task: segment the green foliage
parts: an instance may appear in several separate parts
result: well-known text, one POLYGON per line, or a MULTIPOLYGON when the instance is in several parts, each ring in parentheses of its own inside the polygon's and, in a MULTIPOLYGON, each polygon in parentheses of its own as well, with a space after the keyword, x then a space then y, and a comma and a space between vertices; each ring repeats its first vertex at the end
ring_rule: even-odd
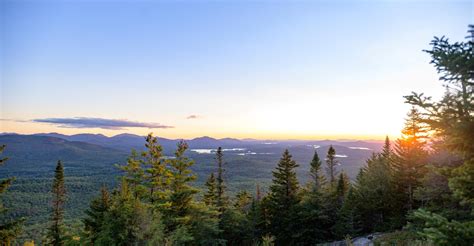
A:
POLYGON ((325 186, 327 185, 325 177, 321 174, 321 161, 316 151, 310 164, 310 169, 309 171, 311 178, 306 187, 302 192, 302 199, 297 209, 299 222, 296 229, 295 228, 294 237, 300 241, 312 244, 323 242, 331 236, 327 228, 329 223, 329 219, 324 212, 323 203, 323 192, 326 192, 325 186))
MULTIPOLYGON (((405 97, 407 102, 415 106, 423 112, 420 121, 426 124, 433 133, 447 149, 461 157, 463 164, 455 166, 446 165, 442 170, 448 182, 450 191, 456 199, 461 200, 461 205, 468 206, 472 209, 474 205, 474 184, 473 180, 474 170, 474 86, 472 79, 474 74, 473 41, 450 43, 447 38, 434 38, 431 44, 433 49, 425 51, 433 57, 431 63, 435 66, 446 89, 444 97, 438 101, 434 101, 429 97, 416 93, 405 97)), ((472 227, 473 219, 471 210, 471 216, 457 216, 460 207, 450 207, 446 209, 450 213, 443 213, 449 217, 423 210, 416 211, 413 216, 426 222, 419 229, 422 235, 438 244, 456 243, 460 245, 468 243, 472 244, 472 227)), ((433 189, 429 190, 430 186, 425 186, 420 195, 433 194, 433 189)), ((429 197, 444 201, 448 200, 448 204, 452 204, 452 200, 442 198, 438 195, 429 197)), ((441 206, 430 204, 430 208, 438 208, 441 206)))
POLYGON ((273 236, 267 235, 262 237, 262 244, 260 245, 265 246, 272 246, 274 245, 275 239, 273 236))
POLYGON ((288 244, 292 243, 293 225, 298 222, 296 218, 297 214, 296 207, 300 200, 299 193, 299 186, 295 171, 298 166, 290 154, 288 150, 285 150, 277 166, 275 171, 273 171, 273 183, 270 187, 269 204, 271 231, 276 238, 276 242, 279 244, 288 244))
POLYGON ((311 180, 309 184, 310 184, 310 192, 316 192, 321 191, 323 186, 326 184, 326 180, 324 175, 321 172, 321 168, 322 164, 317 152, 318 151, 315 151, 313 157, 313 158, 310 164, 310 172, 311 180))
POLYGON ((449 187, 454 191, 454 195, 458 198, 461 199, 464 204, 468 204, 472 207, 474 207, 474 158, 465 161, 463 165, 457 168, 452 171, 452 178, 449 179, 449 187))
POLYGON ((226 187, 224 183, 224 172, 223 163, 224 165, 222 148, 220 147, 219 147, 216 152, 217 169, 216 188, 216 206, 219 212, 223 213, 227 205, 228 199, 225 193, 226 187))
POLYGON ((336 191, 336 195, 341 203, 341 205, 346 194, 350 187, 350 182, 348 176, 343 172, 342 171, 339 175, 337 182, 336 191))
POLYGON ((415 202, 414 197, 414 192, 421 184, 422 177, 426 174, 426 168, 428 152, 425 149, 428 130, 426 126, 422 121, 420 113, 414 108, 412 108, 405 123, 405 127, 402 131, 402 138, 397 139, 395 147, 394 166, 395 176, 397 187, 397 193, 401 195, 399 200, 404 203, 403 206, 406 211, 410 211, 418 206, 415 202))
POLYGON ((216 194, 216 180, 214 176, 214 173, 211 173, 205 184, 205 186, 207 189, 203 199, 204 203, 209 206, 216 206, 216 202, 217 198, 216 194))
POLYGON ((329 176, 329 181, 332 187, 333 186, 334 186, 336 179, 337 174, 337 170, 336 167, 339 163, 336 158, 336 152, 332 145, 331 145, 327 153, 326 160, 326 171, 328 178, 329 176))
POLYGON ((64 245, 65 238, 66 234, 64 226, 64 204, 66 200, 66 191, 64 181, 64 169, 61 161, 58 161, 55 171, 55 174, 52 187, 52 192, 53 196, 52 201, 52 205, 51 226, 49 227, 48 236, 47 234, 49 244, 57 246, 60 245, 64 245))
POLYGON ((191 232, 190 237, 193 237, 192 228, 190 228, 192 221, 193 205, 192 207, 194 193, 195 194, 199 191, 188 184, 196 179, 195 175, 188 169, 195 163, 183 155, 188 147, 184 141, 181 141, 177 147, 174 158, 167 160, 170 176, 171 183, 168 191, 170 195, 168 200, 165 201, 166 206, 158 206, 165 209, 161 209, 164 216, 163 218, 166 226, 166 231, 175 237, 175 233, 187 235, 191 232))
POLYGON ((104 216, 104 221, 102 225, 95 241, 97 245, 129 245, 142 244, 146 242, 154 242, 159 244, 164 242, 164 227, 161 221, 161 217, 159 213, 153 212, 149 205, 142 202, 133 194, 125 178, 123 179, 119 190, 114 192, 111 197, 110 206, 104 216))
POLYGON ((111 199, 108 191, 106 187, 101 187, 101 195, 91 201, 90 208, 85 212, 87 217, 83 220, 85 232, 86 232, 86 236, 92 245, 98 238, 100 232, 105 226, 105 217, 110 207, 111 199))
MULTIPOLYGON (((4 221, 0 222, 0 241, 8 244, 18 236, 21 232, 23 219, 18 220, 14 220, 4 221)), ((7 189, 11 184, 14 178, 8 178, 6 179, 0 180, 0 215, 2 215, 8 210, 4 207, 2 202, 3 198, 3 193, 5 193, 7 189)), ((0 157, 0 167, 6 162, 8 158, 0 157)), ((0 148, 0 154, 2 154, 5 147, 3 144, 0 148)))
POLYGON ((219 219, 218 217, 219 213, 215 209, 208 207, 203 203, 199 202, 194 202, 191 204, 189 232, 194 237, 193 243, 200 245, 219 245, 224 243, 225 241, 220 237, 221 231, 219 227, 219 219))
MULTIPOLYGON (((148 188, 149 200, 153 203, 160 203, 168 198, 169 194, 168 189, 170 185, 172 178, 171 170, 166 167, 169 165, 163 157, 161 144, 159 145, 156 138, 151 134, 147 134, 145 147, 147 151, 143 151, 141 155, 143 159, 141 161, 142 166, 145 168, 145 177, 143 177, 142 182, 144 182, 144 186, 148 188)), ((185 143, 179 143, 178 149, 174 155, 180 154, 182 159, 182 152, 186 151, 187 146, 180 146, 185 143)), ((179 164, 174 162, 173 164, 179 164)), ((177 166, 172 168, 178 168, 177 166)))
POLYGON ((347 195, 341 208, 338 212, 337 220, 333 228, 334 234, 337 238, 347 238, 347 236, 353 236, 357 235, 360 231, 361 226, 360 225, 360 218, 357 213, 356 208, 356 196, 354 190, 354 188, 350 187, 347 195))
POLYGON ((423 209, 418 209, 420 210, 415 211, 412 217, 413 220, 418 220, 424 223, 421 230, 417 233, 421 236, 436 245, 470 245, 474 244, 474 221, 458 222, 460 221, 450 221, 446 218, 438 214, 432 213, 423 209))
POLYGON ((383 154, 374 154, 371 158, 367 160, 367 164, 363 169, 356 182, 354 192, 354 203, 353 205, 360 223, 360 228, 362 232, 368 233, 372 231, 385 231, 399 227, 401 224, 396 223, 392 220, 399 215, 399 207, 404 205, 397 202, 397 194, 390 166, 390 160, 383 154))

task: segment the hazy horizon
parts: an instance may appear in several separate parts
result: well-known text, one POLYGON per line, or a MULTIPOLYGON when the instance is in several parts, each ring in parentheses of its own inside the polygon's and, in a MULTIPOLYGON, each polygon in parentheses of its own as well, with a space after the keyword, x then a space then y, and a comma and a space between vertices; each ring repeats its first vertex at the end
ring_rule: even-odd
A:
MULTIPOLYGON (((187 138, 179 138, 181 137, 173 138, 169 138, 163 137, 167 139, 174 140, 181 140, 179 139, 187 140, 191 140, 199 138, 206 138, 206 137, 215 139, 220 140, 227 139, 225 138, 235 139, 243 141, 249 140, 250 141, 254 140, 259 141, 303 141, 301 142, 308 141, 338 141, 343 142, 348 141, 348 142, 352 141, 356 141, 379 142, 385 141, 385 137, 382 139, 374 139, 366 138, 368 139, 346 138, 325 138, 303 139, 286 139, 256 138, 246 138, 220 137, 216 137, 205 135, 195 137, 187 138)), ((143 135, 126 132, 108 135, 100 133, 94 133, 84 132, 72 134, 64 134, 57 132, 46 132, 28 133, 6 132, 0 132, 0 135, 26 135, 49 134, 59 134, 69 136, 84 134, 101 135, 107 137, 112 137, 122 135, 133 135, 142 137, 146 137, 146 135, 143 135)), ((162 137, 154 133, 150 132, 154 136, 158 137, 162 137)), ((391 139, 392 141, 396 139, 391 139)))

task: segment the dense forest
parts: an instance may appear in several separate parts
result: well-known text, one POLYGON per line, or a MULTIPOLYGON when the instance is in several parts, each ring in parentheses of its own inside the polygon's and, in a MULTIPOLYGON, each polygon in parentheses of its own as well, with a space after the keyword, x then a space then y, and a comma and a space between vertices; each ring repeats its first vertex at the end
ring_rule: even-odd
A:
MULTIPOLYGON (((189 146, 184 141, 179 142, 172 157, 164 155, 159 140, 150 133, 145 140, 145 150, 140 152, 133 151, 124 165, 118 166, 120 176, 115 188, 101 187, 100 195, 92 200, 80 225, 73 228, 64 219, 65 205, 68 195, 65 167, 69 164, 58 161, 51 186, 49 225, 43 231, 41 242, 25 242, 25 244, 66 245, 312 245, 341 240, 350 245, 350 238, 379 232, 376 243, 392 245, 474 245, 474 79, 473 40, 452 43, 445 37, 433 39, 430 49, 425 51, 439 74, 442 85, 446 88, 444 96, 439 101, 418 92, 404 97, 411 106, 400 138, 391 142, 387 137, 382 152, 371 155, 353 182, 339 167, 335 149, 331 147, 324 153, 315 152, 307 172, 312 179, 302 184, 298 179, 295 170, 299 165, 288 150, 284 151, 274 170, 268 192, 262 192, 258 185, 252 190, 242 190, 231 196, 225 174, 226 166, 224 151, 218 147, 215 156, 215 171, 209 173, 204 189, 200 190, 193 184, 197 177, 191 169, 194 161, 185 154, 189 146)), ((18 245, 25 218, 3 216, 0 225, 0 239, 3 245, 18 245)), ((0 181, 1 198, 15 179, 9 178, 0 181)), ((0 213, 5 214, 11 208, 0 206, 0 213)), ((0 165, 9 160, 2 156, 0 165)))

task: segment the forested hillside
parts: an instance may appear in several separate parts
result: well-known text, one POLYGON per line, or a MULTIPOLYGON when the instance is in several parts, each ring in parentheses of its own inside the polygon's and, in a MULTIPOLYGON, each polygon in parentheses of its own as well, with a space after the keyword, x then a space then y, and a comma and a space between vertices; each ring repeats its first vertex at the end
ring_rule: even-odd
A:
MULTIPOLYGON (((65 176, 68 198, 65 204, 66 208, 65 219, 71 224, 80 227, 80 221, 91 199, 97 194, 101 186, 114 187, 119 180, 120 172, 116 165, 126 162, 129 151, 123 151, 119 148, 105 147, 96 142, 97 135, 87 135, 69 136, 54 134, 37 134, 33 135, 0 135, 0 143, 7 145, 3 155, 10 157, 0 177, 17 177, 4 198, 4 204, 9 208, 8 217, 23 217, 28 218, 25 223, 23 238, 33 238, 37 241, 41 239, 41 229, 47 225, 49 219, 50 193, 50 186, 53 177, 53 173, 57 160, 62 160, 65 167, 65 176)), ((297 171, 300 180, 305 181, 309 178, 307 170, 316 146, 319 152, 327 152, 330 143, 338 144, 335 148, 340 156, 348 156, 340 158, 341 164, 340 168, 345 170, 354 180, 358 171, 372 152, 381 148, 382 142, 373 143, 348 141, 293 141, 273 142, 269 144, 265 141, 229 141, 209 140, 205 141, 201 138, 195 141, 190 141, 197 150, 205 150, 205 153, 188 151, 187 155, 196 162, 191 168, 198 176, 194 183, 198 188, 203 188, 208 174, 215 170, 215 151, 219 145, 227 146, 224 150, 226 171, 225 175, 226 181, 229 185, 228 190, 231 195, 235 195, 238 191, 243 190, 253 193, 257 183, 263 192, 268 190, 268 186, 271 182, 271 172, 285 148, 289 148, 301 166, 297 171), (358 146, 355 150, 352 146, 358 146)), ((108 138, 104 136, 100 137, 102 144, 107 146, 116 141, 116 137, 108 138)), ((133 135, 127 135, 133 139, 140 139, 140 150, 145 150, 145 137, 133 135)), ((177 140, 167 140, 172 142, 173 149, 163 149, 164 153, 171 153, 178 142, 177 140)), ((122 141, 122 145, 132 148, 136 143, 132 141, 122 141)), ((158 138, 160 145, 162 139, 158 138)))
MULTIPOLYGON (((287 143, 283 145, 261 144, 249 146, 242 150, 230 150, 220 147, 213 149, 194 149, 185 141, 176 141, 173 151, 163 149, 159 139, 150 133, 143 141, 145 148, 129 153, 123 151, 123 144, 102 146, 107 140, 101 137, 94 144, 67 140, 62 136, 25 136, 9 135, 1 136, 2 149, 1 168, 4 178, 0 184, 1 208, 0 240, 7 245, 33 240, 37 243, 51 245, 312 245, 339 240, 350 241, 353 237, 378 232, 383 233, 378 242, 393 245, 474 245, 474 65, 473 52, 474 42, 470 41, 451 43, 444 37, 434 39, 426 52, 431 58, 446 92, 442 99, 436 101, 420 92, 404 97, 410 106, 400 138, 392 141, 387 137, 382 148, 374 151, 333 145, 318 148, 311 144, 296 145, 287 143), (365 159, 359 166, 355 160, 354 156, 365 159)), ((197 139, 213 148, 210 138, 197 139)))

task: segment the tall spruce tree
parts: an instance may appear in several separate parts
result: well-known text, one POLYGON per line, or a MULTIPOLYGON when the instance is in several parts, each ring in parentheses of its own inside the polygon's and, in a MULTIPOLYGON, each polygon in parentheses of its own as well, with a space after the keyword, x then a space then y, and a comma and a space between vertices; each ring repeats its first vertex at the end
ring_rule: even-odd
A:
POLYGON ((224 164, 223 156, 223 152, 221 147, 218 147, 216 154, 217 169, 216 186, 216 205, 219 212, 223 213, 228 203, 228 199, 226 196, 225 191, 226 187, 224 181, 224 173, 225 171, 223 166, 224 164))
POLYGON ((336 158, 336 152, 332 145, 331 145, 328 150, 326 158, 326 171, 329 178, 329 182, 332 188, 335 184, 335 183, 337 175, 337 169, 338 161, 336 158))
POLYGON ((311 178, 307 186, 307 190, 303 194, 302 200, 298 208, 298 218, 300 223, 295 230, 295 238, 300 242, 304 242, 312 245, 323 242, 328 238, 327 228, 324 228, 328 221, 324 217, 322 202, 323 198, 322 196, 324 191, 323 187, 326 183, 325 177, 321 172, 321 161, 316 150, 310 163, 310 169, 309 173, 311 178))
POLYGON ((310 175, 311 179, 310 186, 310 190, 320 192, 322 189, 323 185, 325 185, 326 180, 324 175, 321 172, 321 168, 322 164, 318 154, 315 150, 312 160, 310 164, 310 175))
POLYGON ((416 188, 420 186, 423 177, 427 170, 426 169, 427 159, 426 142, 428 135, 428 130, 422 120, 419 111, 412 107, 405 122, 405 126, 402 132, 402 137, 396 141, 395 150, 395 158, 394 163, 396 184, 398 183, 399 193, 405 195, 400 199, 405 202, 405 208, 409 211, 415 208, 414 192, 416 188))
POLYGON ((157 137, 155 137, 150 133, 146 138, 146 151, 142 152, 142 165, 146 167, 146 185, 149 191, 149 198, 152 203, 163 203, 164 199, 165 201, 169 195, 167 191, 171 182, 169 171, 166 166, 167 164, 163 157, 162 148, 158 141, 157 137))
POLYGON ((204 195, 203 200, 206 205, 211 206, 216 206, 216 185, 216 181, 213 171, 209 176, 205 184, 206 189, 207 189, 205 194, 204 195))
POLYGON ((367 160, 367 164, 363 168, 357 178, 353 192, 355 200, 351 206, 354 206, 361 232, 365 233, 369 233, 373 231, 385 231, 403 226, 398 222, 401 218, 397 217, 400 209, 398 207, 400 203, 397 202, 396 191, 394 188, 395 183, 392 180, 392 174, 386 159, 384 152, 375 154, 367 160))
POLYGON ((64 206, 66 199, 66 191, 64 181, 64 169, 61 161, 58 161, 55 171, 55 174, 52 187, 52 193, 53 197, 52 202, 52 206, 51 225, 49 229, 48 234, 49 244, 55 246, 64 245, 65 236, 64 221, 64 206))
MULTIPOLYGON (((21 232, 21 225, 24 219, 15 220, 3 221, 0 222, 0 241, 6 243, 4 244, 9 245, 21 232)), ((7 210, 1 202, 3 195, 14 180, 14 178, 7 178, 0 181, 0 215, 3 215, 7 210)), ((0 157, 0 166, 4 165, 8 158, 0 157)), ((5 144, 0 147, 0 154, 2 154, 5 148, 5 144)))
POLYGON ((336 191, 335 190, 336 194, 338 200, 342 207, 342 205, 343 201, 346 194, 350 187, 350 181, 348 177, 345 173, 346 172, 341 172, 339 175, 337 182, 336 191))
MULTIPOLYGON (((386 159, 388 161, 386 162, 390 162, 392 158, 393 154, 392 148, 390 140, 388 136, 386 136, 382 150, 382 154, 381 152, 382 157, 386 159)), ((390 163, 386 163, 388 164, 390 163)))
POLYGON ((88 240, 92 245, 96 242, 98 238, 100 233, 104 227, 105 217, 110 207, 111 203, 111 199, 107 189, 104 185, 100 191, 100 196, 96 198, 91 201, 89 209, 85 213, 87 217, 83 220, 84 226, 84 230, 86 233, 88 240))
POLYGON ((294 231, 292 229, 297 222, 295 209, 300 200, 299 193, 299 186, 295 170, 299 165, 293 160, 291 155, 288 150, 285 150, 277 166, 275 171, 272 172, 273 176, 272 184, 270 187, 269 201, 271 232, 276 238, 276 242, 282 245, 286 245, 294 243, 293 235, 294 231))
POLYGON ((170 207, 167 214, 170 218, 172 223, 168 223, 169 229, 174 230, 181 226, 188 225, 190 224, 189 220, 192 207, 193 196, 199 191, 189 184, 196 179, 196 175, 194 175, 190 169, 194 162, 184 155, 188 147, 185 141, 180 141, 177 146, 177 150, 175 152, 175 158, 167 160, 171 169, 170 173, 172 174, 171 181, 170 207))
POLYGON ((336 223, 333 228, 334 234, 338 239, 342 239, 348 236, 353 237, 359 233, 360 227, 359 223, 359 219, 356 212, 357 207, 356 206, 356 198, 353 186, 351 186, 348 191, 343 204, 341 208, 338 212, 337 219, 336 223))

